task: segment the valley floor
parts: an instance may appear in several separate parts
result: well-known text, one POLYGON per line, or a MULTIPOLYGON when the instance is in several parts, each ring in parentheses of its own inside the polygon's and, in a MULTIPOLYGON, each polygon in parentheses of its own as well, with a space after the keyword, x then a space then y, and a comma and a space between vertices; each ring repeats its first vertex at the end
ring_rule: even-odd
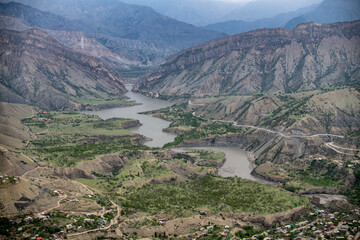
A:
POLYGON ((360 178, 357 156, 356 139, 336 133, 310 133, 302 134, 261 126, 254 126, 237 122, 233 124, 226 119, 212 119, 202 115, 204 111, 189 104, 182 104, 150 112, 154 116, 173 121, 167 130, 179 133, 174 141, 161 148, 153 148, 142 145, 145 140, 143 136, 131 132, 126 129, 139 125, 139 121, 128 119, 114 119, 102 120, 95 116, 72 113, 44 112, 24 105, 2 103, 2 114, 1 123, 4 129, 13 129, 1 135, 1 171, 0 196, 1 220, 0 235, 6 238, 31 239, 43 238, 48 239, 127 239, 131 238, 208 239, 233 239, 252 238, 256 239, 303 238, 332 238, 345 237, 350 240, 359 231, 360 209, 355 205, 349 204, 346 198, 337 198, 335 194, 347 194, 351 203, 357 204, 360 178), (277 182, 277 187, 239 178, 224 178, 215 174, 226 159, 222 153, 200 150, 188 153, 179 153, 169 150, 173 146, 239 146, 252 153, 256 167, 253 174, 277 182), (327 193, 335 197, 326 199, 319 193, 327 193), (304 149, 294 155, 294 147, 304 149))

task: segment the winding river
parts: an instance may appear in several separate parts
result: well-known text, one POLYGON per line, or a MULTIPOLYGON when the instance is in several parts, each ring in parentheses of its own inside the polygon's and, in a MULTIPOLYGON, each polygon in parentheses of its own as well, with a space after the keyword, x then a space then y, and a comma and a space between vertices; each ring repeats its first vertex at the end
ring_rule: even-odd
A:
MULTIPOLYGON (((87 111, 82 113, 98 115, 101 119, 107 119, 115 117, 120 118, 130 118, 139 120, 143 125, 139 127, 128 129, 131 131, 142 135, 152 140, 145 143, 147 146, 154 147, 161 147, 165 144, 173 141, 177 134, 165 132, 161 131, 169 126, 170 122, 157 118, 138 113, 171 106, 171 102, 150 98, 141 94, 137 93, 131 91, 132 85, 125 86, 128 90, 126 96, 135 101, 142 104, 128 107, 108 109, 97 111, 87 111)), ((183 152, 202 149, 220 152, 225 152, 226 160, 224 164, 219 170, 219 175, 226 177, 238 176, 239 177, 254 180, 256 179, 251 174, 252 168, 245 151, 234 147, 196 147, 192 148, 174 148, 175 151, 183 152)))
POLYGON ((133 85, 127 85, 126 88, 128 91, 125 95, 134 101, 142 104, 127 107, 107 109, 102 110, 98 111, 86 111, 82 113, 89 114, 99 115, 98 116, 103 119, 107 119, 116 117, 119 118, 129 118, 139 120, 143 125, 139 127, 128 129, 131 131, 142 135, 146 137, 152 139, 144 144, 150 147, 161 147, 165 144, 173 141, 177 134, 171 133, 166 133, 161 130, 169 126, 170 122, 143 114, 138 113, 168 107, 172 105, 172 103, 165 101, 157 99, 150 98, 144 95, 137 93, 131 91, 133 85))

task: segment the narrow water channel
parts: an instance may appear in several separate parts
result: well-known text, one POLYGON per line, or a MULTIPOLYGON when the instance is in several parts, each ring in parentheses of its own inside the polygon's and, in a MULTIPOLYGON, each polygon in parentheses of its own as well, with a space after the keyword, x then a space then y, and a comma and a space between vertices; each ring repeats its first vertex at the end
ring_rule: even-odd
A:
MULTIPOLYGON (((170 122, 164 120, 138 113, 171 106, 171 102, 150 98, 138 93, 131 92, 132 86, 127 86, 127 91, 126 96, 135 101, 142 104, 129 107, 108 109, 97 111, 86 111, 82 113, 98 115, 101 119, 107 119, 115 117, 120 118, 129 118, 139 120, 143 125, 135 128, 129 129, 131 131, 152 139, 144 144, 151 147, 161 147, 165 144, 173 141, 176 136, 176 134, 161 131, 169 126, 170 122)), ((226 161, 223 166, 219 170, 219 175, 226 177, 231 177, 235 176, 248 179, 255 180, 255 179, 251 174, 252 168, 250 163, 248 160, 246 152, 238 148, 232 147, 195 147, 193 148, 176 148, 173 150, 183 152, 202 149, 220 152, 224 152, 226 157, 226 161)))

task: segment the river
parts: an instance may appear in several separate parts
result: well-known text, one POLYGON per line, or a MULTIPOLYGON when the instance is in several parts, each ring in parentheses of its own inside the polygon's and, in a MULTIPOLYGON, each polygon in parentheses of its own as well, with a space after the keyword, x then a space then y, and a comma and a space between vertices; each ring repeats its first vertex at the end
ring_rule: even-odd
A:
MULTIPOLYGON (((108 109, 97 111, 86 111, 81 113, 98 115, 101 119, 107 119, 115 117, 120 118, 130 118, 139 120, 143 125, 139 127, 128 129, 131 131, 152 139, 144 144, 151 147, 161 147, 165 144, 173 141, 176 136, 174 133, 163 132, 162 129, 169 127, 170 122, 157 118, 138 113, 171 106, 171 102, 150 98, 141 94, 137 93, 131 91, 132 86, 126 86, 127 90, 126 96, 135 101, 142 104, 128 107, 108 109)), ((247 156, 246 152, 238 148, 232 147, 196 147, 192 148, 176 148, 172 150, 183 152, 200 149, 221 152, 225 152, 226 160, 224 164, 219 170, 219 175, 226 177, 231 177, 235 176, 248 179, 255 180, 255 179, 251 174, 252 168, 247 156)))
POLYGON ((101 119, 118 118, 129 118, 139 120, 143 125, 139 127, 128 129, 131 131, 142 135, 146 137, 151 139, 151 141, 148 141, 144 144, 150 147, 161 147, 165 144, 173 141, 177 134, 163 132, 162 130, 169 126, 170 122, 143 114, 138 113, 172 106, 171 102, 150 98, 144 95, 137 93, 131 91, 132 87, 131 85, 127 85, 126 88, 128 91, 125 95, 134 101, 142 104, 127 107, 107 109, 102 110, 98 111, 86 111, 81 113, 98 115, 101 119))
POLYGON ((184 148, 183 147, 177 148, 171 149, 178 152, 187 152, 195 150, 203 150, 219 152, 224 152, 226 160, 222 167, 218 169, 218 174, 224 177, 233 177, 235 176, 247 179, 256 180, 256 178, 251 175, 252 165, 249 161, 246 152, 238 148, 234 147, 188 147, 184 148))

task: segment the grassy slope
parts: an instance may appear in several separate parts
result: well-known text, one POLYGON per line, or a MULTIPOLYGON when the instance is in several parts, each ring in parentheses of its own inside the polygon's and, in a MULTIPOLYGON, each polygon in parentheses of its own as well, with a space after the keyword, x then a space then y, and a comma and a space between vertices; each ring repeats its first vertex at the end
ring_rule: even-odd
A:
POLYGON ((1 102, 0 105, 0 144, 9 147, 21 147, 24 145, 21 140, 26 140, 30 139, 30 134, 27 127, 21 124, 20 119, 31 117, 33 114, 33 108, 26 105, 5 103, 1 102))

